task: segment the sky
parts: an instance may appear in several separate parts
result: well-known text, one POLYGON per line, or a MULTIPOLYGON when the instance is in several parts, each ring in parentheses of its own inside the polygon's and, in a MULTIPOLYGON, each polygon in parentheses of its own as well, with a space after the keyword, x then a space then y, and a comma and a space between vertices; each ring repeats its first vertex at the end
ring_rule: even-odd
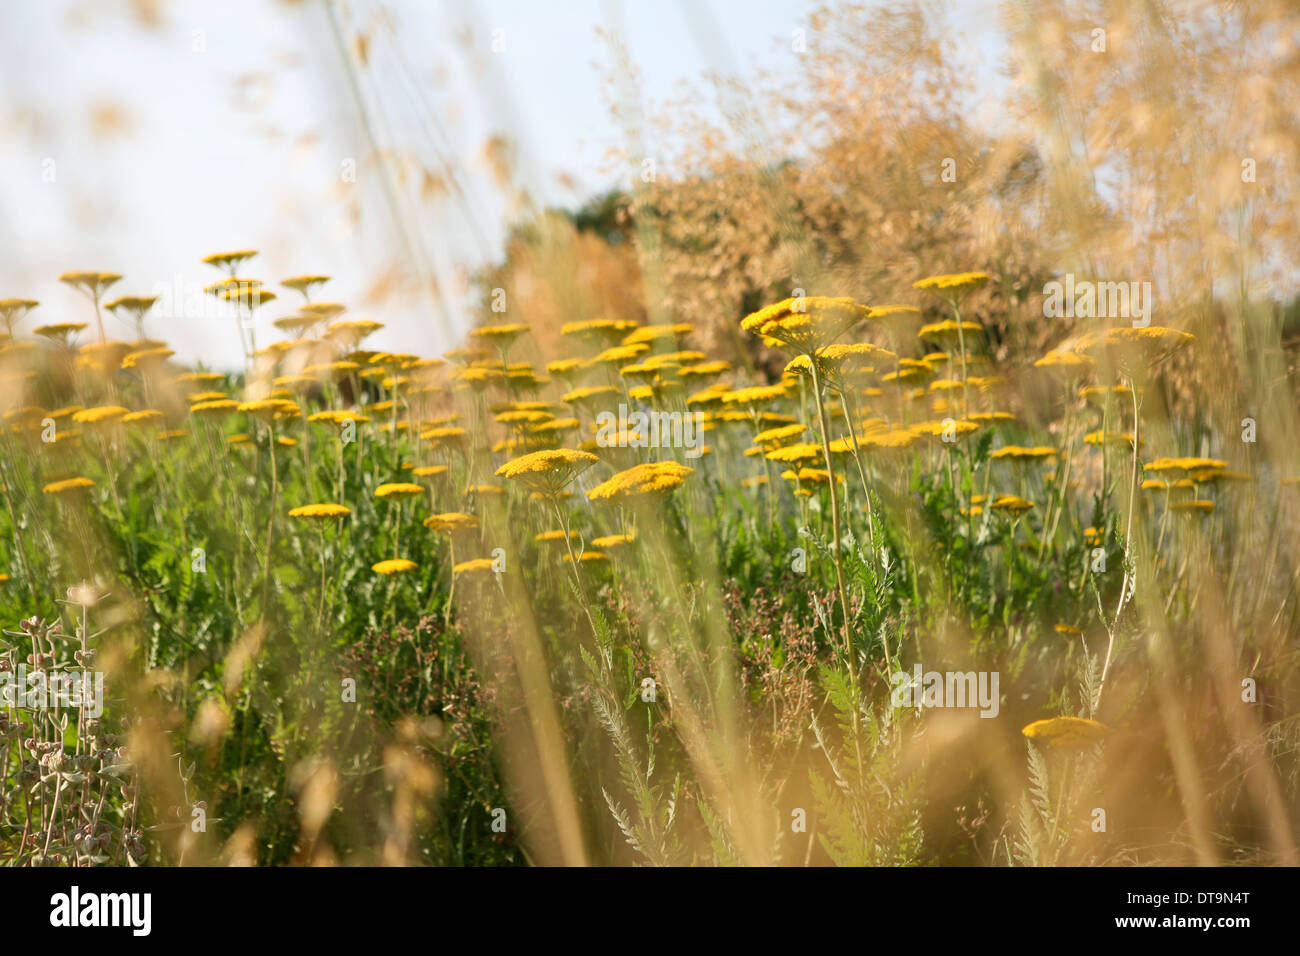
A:
MULTIPOLYGON (((92 321, 88 302, 56 279, 65 270, 96 269, 125 275, 110 294, 160 294, 145 328, 177 350, 178 358, 224 369, 241 365, 237 335, 200 288, 221 277, 201 257, 239 247, 261 250, 241 274, 271 282, 305 272, 336 277, 318 297, 350 305, 349 317, 375 318, 389 326, 366 344, 432 354, 451 348, 465 328, 469 293, 465 270, 496 255, 513 207, 495 181, 486 143, 505 134, 512 180, 540 204, 572 206, 621 182, 607 155, 622 135, 609 114, 611 49, 597 31, 619 38, 637 72, 636 93, 652 105, 711 71, 747 76, 757 67, 794 77, 793 30, 806 28, 806 0, 400 0, 388 3, 261 0, 55 0, 0 6, 0 247, 0 297, 29 296, 43 303, 27 322, 92 321), (417 287, 397 286, 395 265, 428 279, 417 287)), ((270 321, 293 312, 294 293, 258 314, 258 345, 281 337, 270 321)), ((986 30, 991 4, 960 5, 967 30, 986 30)), ((130 328, 108 317, 109 337, 126 337, 130 328)))

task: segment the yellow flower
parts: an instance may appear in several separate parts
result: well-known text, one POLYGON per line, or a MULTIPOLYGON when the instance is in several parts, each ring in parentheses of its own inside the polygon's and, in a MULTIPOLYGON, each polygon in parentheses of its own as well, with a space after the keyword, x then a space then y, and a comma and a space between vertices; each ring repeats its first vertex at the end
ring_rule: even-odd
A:
POLYGON ((495 474, 500 477, 518 480, 531 490, 545 494, 553 494, 566 486, 584 471, 599 460, 597 456, 588 452, 572 449, 562 448, 535 451, 508 462, 497 469, 495 474))
POLYGON ((741 321, 742 329, 761 336, 767 341, 806 354, 814 354, 819 348, 828 345, 859 321, 866 318, 868 309, 849 297, 813 297, 789 298, 759 310, 741 321))
POLYGON ((258 254, 256 250, 243 249, 230 252, 213 254, 205 257, 201 260, 203 263, 233 272, 242 263, 258 254))
POLYGON ((561 334, 587 339, 595 337, 602 337, 608 339, 613 339, 631 332, 638 327, 636 322, 625 320, 603 319, 593 319, 565 323, 561 328, 561 334))
POLYGON ((1018 514, 1033 508, 1033 503, 1016 495, 999 495, 988 507, 998 511, 1010 511, 1018 514))
POLYGON ((619 390, 616 386, 609 385, 605 386, 581 387, 562 395, 562 401, 571 404, 592 404, 598 399, 619 394, 619 390))
POLYGON ((607 548, 616 547, 629 544, 634 541, 636 536, 635 531, 629 531, 625 533, 603 536, 595 538, 591 541, 592 546, 598 548, 607 548))
POLYGON ((807 426, 801 423, 796 423, 789 425, 784 425, 764 430, 755 435, 753 441, 754 445, 768 445, 781 442, 789 438, 800 436, 807 431, 807 426))
POLYGON ((385 483, 378 486, 374 493, 376 497, 384 498, 423 495, 426 490, 418 484, 397 482, 399 483, 385 483))
POLYGON ((218 400, 203 401, 192 404, 190 410, 191 414, 214 415, 237 411, 241 403, 232 399, 220 399, 218 400))
POLYGON ((282 419, 298 417, 301 413, 301 408, 297 403, 283 399, 264 399, 240 403, 238 407, 239 411, 246 412, 265 419, 282 419))
POLYGON ((529 331, 528 325, 519 323, 483 327, 472 330, 469 334, 471 338, 476 338, 493 342, 501 347, 507 347, 518 338, 529 331))
POLYGON ((115 421, 128 414, 130 410, 121 406, 102 406, 80 410, 73 415, 73 420, 79 423, 88 424, 96 424, 115 421))
POLYGON ((1045 446, 1028 447, 1016 446, 1005 446, 991 453, 990 458, 995 459, 1005 459, 1019 461, 1029 461, 1056 456, 1059 453, 1057 449, 1045 446))
POLYGON ((794 463, 806 461, 820 461, 823 453, 821 445, 806 442, 802 442, 778 448, 767 452, 765 457, 773 461, 794 463))
POLYGON ((1054 630, 1058 633, 1072 635, 1080 635, 1083 633, 1081 629, 1072 625, 1065 623, 1058 623, 1054 626, 1054 630))
POLYGON ((918 332, 918 337, 923 340, 950 343, 958 340, 960 334, 969 337, 983 332, 983 327, 976 322, 962 321, 959 328, 958 323, 954 320, 945 320, 941 322, 926 324, 918 332))
POLYGON ((92 479, 81 477, 75 477, 46 484, 42 490, 44 494, 51 495, 80 490, 91 487, 96 483, 92 479))
POLYGON ((476 516, 457 512, 452 512, 433 515, 423 520, 423 525, 437 532, 453 533, 471 530, 479 527, 479 521, 476 516))
POLYGON ((686 477, 694 473, 693 469, 673 461, 640 464, 616 474, 587 492, 587 496, 593 500, 621 501, 629 498, 673 490, 683 484, 686 477))
POLYGON ((658 341, 663 339, 674 338, 687 335, 693 331, 693 326, 685 323, 677 323, 675 324, 647 325, 637 328, 622 339, 622 345, 633 345, 658 341))
POLYGON ((164 417, 164 413, 160 410, 149 409, 129 413, 121 417, 122 423, 126 424, 150 422, 164 417))
POLYGON ((447 465, 433 465, 429 466, 422 466, 412 469, 412 474, 419 477, 428 477, 440 475, 446 473, 448 469, 447 465))
POLYGON ((877 319, 884 318, 896 315, 909 314, 919 314, 921 310, 915 306, 903 305, 887 305, 869 308, 867 319, 877 319))
POLYGON ((493 569, 493 560, 486 558, 479 558, 466 561, 454 565, 453 570, 453 575, 458 575, 466 573, 476 574, 486 572, 491 572, 493 569))
POLYGON ((33 329, 33 334, 54 340, 62 340, 74 333, 83 330, 87 327, 87 323, 69 322, 41 326, 33 329))
POLYGON ((961 273, 940 275, 924 278, 913 283, 913 288, 920 290, 933 290, 937 291, 975 289, 983 286, 990 280, 990 276, 983 272, 965 272, 961 273))
POLYGON ((788 391, 785 385, 771 385, 767 386, 753 386, 730 391, 722 391, 719 398, 723 404, 728 404, 752 406, 774 401, 787 395, 788 391))
POLYGON ((1215 502, 1203 499, 1197 500, 1174 502, 1169 505, 1170 510, 1204 514, 1209 514, 1215 510, 1215 502))
MULTIPOLYGON (((607 562, 609 558, 605 554, 597 551, 585 550, 578 556, 578 560, 581 564, 600 562, 607 562)), ((572 562, 572 556, 566 553, 562 559, 567 562, 572 562)))
MULTIPOLYGON (((535 535, 534 540, 539 543, 553 541, 562 541, 566 538, 566 534, 562 529, 542 532, 535 535)), ((567 538, 571 540, 577 540, 581 537, 579 533, 575 531, 571 531, 567 533, 567 538)))
POLYGON ((1074 717, 1056 717, 1033 722, 1022 729, 1022 734, 1029 739, 1058 748, 1077 748, 1084 747, 1103 738, 1111 732, 1107 726, 1094 720, 1074 717))
POLYGON ((351 514, 351 509, 344 505, 333 503, 319 503, 300 506, 293 508, 289 511, 289 516, 313 519, 321 519, 347 516, 351 514))
MULTIPOLYGON (((1121 433, 1111 432, 1103 434, 1101 430, 1086 433, 1083 440, 1089 444, 1099 446, 1105 443, 1125 445, 1131 449, 1133 444, 1133 435, 1129 433, 1121 433)), ((1145 439, 1139 439, 1139 445, 1145 445, 1145 439)))
POLYGON ((372 571, 385 575, 391 575, 406 572, 415 569, 418 565, 414 562, 407 559, 387 559, 372 565, 372 571))

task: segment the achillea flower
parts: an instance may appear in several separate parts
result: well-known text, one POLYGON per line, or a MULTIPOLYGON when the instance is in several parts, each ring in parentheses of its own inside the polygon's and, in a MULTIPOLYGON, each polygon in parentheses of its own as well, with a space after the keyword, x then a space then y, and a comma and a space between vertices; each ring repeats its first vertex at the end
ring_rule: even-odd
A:
POLYGON ((686 477, 694 473, 693 469, 673 461, 665 461, 640 464, 616 474, 587 492, 588 499, 597 500, 623 501, 630 498, 659 493, 669 492, 683 484, 686 477))
POLYGON ((545 368, 548 373, 565 378, 570 378, 589 367, 588 360, 581 358, 568 358, 549 362, 545 368))
POLYGON ((96 483, 92 480, 84 477, 75 477, 48 483, 42 489, 43 493, 49 495, 58 495, 73 492, 92 487, 96 483))
POLYGON ((787 439, 802 436, 807 430, 807 426, 801 423, 788 424, 760 431, 753 439, 754 445, 769 445, 782 442, 787 439))
MULTIPOLYGON (((534 541, 541 543, 553 541, 564 541, 566 537, 565 531, 561 529, 541 532, 534 536, 534 541)), ((567 538, 571 540, 578 540, 582 536, 576 531, 568 531, 567 538)))
POLYGON ((198 414, 208 416, 215 416, 230 413, 238 410, 240 403, 232 399, 219 399, 198 402, 190 406, 191 414, 198 414))
POLYGON ((219 391, 206 391, 187 394, 186 399, 191 405, 204 402, 227 399, 228 397, 227 393, 219 391))
POLYGON ((501 348, 506 348, 521 336, 529 331, 528 325, 520 323, 514 323, 483 327, 472 330, 469 334, 470 337, 490 342, 501 348))
POLYGON ((1002 411, 996 411, 994 412, 976 412, 969 415, 969 420, 974 421, 982 425, 989 424, 1014 423, 1016 419, 1011 413, 1002 411))
POLYGON ((324 275, 301 275, 282 280, 281 285, 299 293, 308 298, 312 289, 329 281, 331 277, 324 275))
POLYGON ((623 338, 621 344, 626 346, 652 342, 689 335, 693 330, 693 326, 685 323, 650 325, 638 327, 623 338))
POLYGON ((598 338, 604 338, 610 340, 616 339, 633 331, 638 327, 636 322, 628 320, 600 319, 566 322, 561 328, 561 334, 585 339, 598 338))
MULTIPOLYGON (((608 561, 608 556, 599 551, 585 550, 577 557, 580 564, 596 563, 608 561)), ((567 562, 572 562, 572 556, 566 553, 562 559, 567 562)))
MULTIPOLYGON (((797 471, 793 469, 783 471, 781 477, 786 480, 799 482, 803 484, 827 484, 830 479, 830 472, 823 469, 800 467, 797 471)), ((842 475, 836 474, 835 479, 842 484, 844 480, 842 475)))
POLYGON ((1106 737, 1112 731, 1107 726, 1094 720, 1074 717, 1056 717, 1033 722, 1022 729, 1022 734, 1030 740, 1056 748, 1068 749, 1085 747, 1106 737))
POLYGON ((1104 336, 1086 335, 1081 346, 1083 350, 1093 353, 1106 352, 1113 365, 1125 369, 1155 364, 1179 349, 1196 341, 1195 336, 1174 329, 1157 326, 1148 326, 1143 328, 1125 327, 1106 330, 1104 336))
POLYGON ((140 424, 158 420, 164 417, 164 413, 160 410, 152 409, 147 409, 128 413, 122 416, 120 420, 125 424, 140 424))
POLYGON ((374 491, 375 497, 384 498, 394 497, 398 498, 421 495, 425 494, 426 490, 420 484, 396 482, 380 484, 374 491))
POLYGON ((529 431, 539 435, 552 435, 561 431, 567 431, 580 428, 580 423, 577 418, 569 417, 570 418, 555 419, 538 423, 531 426, 529 431))
POLYGON ((84 424, 98 424, 116 421, 129 413, 130 409, 120 406, 100 406, 81 410, 73 414, 73 421, 84 424))
POLYGON ((460 446, 468 439, 468 431, 464 428, 456 426, 442 426, 428 429, 420 433, 420 438, 435 448, 441 447, 460 446))
POLYGON ((962 321, 959 329, 958 323, 954 320, 946 320, 925 325, 918 331, 918 337, 926 341, 933 341, 947 344, 958 341, 959 335, 971 336, 981 334, 984 330, 980 324, 968 321, 962 321))
POLYGON ((1046 446, 1025 447, 1019 446, 1005 446, 992 452, 990 458, 1000 460, 1004 459, 1016 461, 1029 461, 1058 456, 1058 449, 1046 446))
POLYGON ((241 403, 237 406, 239 411, 248 413, 266 420, 278 420, 298 417, 301 413, 301 407, 295 402, 284 399, 263 399, 241 403))
POLYGON ((386 576, 396 574, 403 573, 413 570, 419 566, 416 563, 407 559, 402 559, 401 558, 384 560, 372 565, 372 571, 386 576))
POLYGON ((1015 495, 1000 495, 988 506, 992 509, 998 511, 1005 511, 1019 514, 1034 508, 1034 503, 1015 495))
POLYGON ((793 463, 808 461, 822 461, 823 451, 820 445, 807 442, 803 442, 777 448, 767 452, 765 457, 773 461, 793 463))
POLYGON ((956 438, 961 438, 978 430, 979 426, 975 422, 964 420, 954 420, 948 419, 922 422, 910 427, 917 434, 945 440, 950 435, 956 438))
POLYGON ((1174 502, 1169 505, 1170 510, 1191 513, 1209 514, 1215 510, 1215 502, 1208 500, 1201 499, 1197 500, 1174 502))
POLYGON ((650 351, 650 346, 643 342, 639 342, 634 345, 619 345, 611 346, 590 360, 589 364, 598 365, 608 364, 617 365, 632 362, 645 352, 650 351))
POLYGON ((814 296, 800 299, 790 298, 766 307, 746 317, 741 323, 742 329, 761 336, 773 343, 804 354, 815 354, 818 349, 828 345, 858 322, 866 318, 868 309, 847 296, 835 298, 814 296))
POLYGON ((1083 375, 1095 366, 1095 361, 1089 357, 1073 351, 1053 349, 1048 351, 1044 356, 1034 362, 1034 367, 1048 369, 1060 374, 1071 376, 1083 375))
POLYGON ((921 311, 918 307, 906 305, 884 305, 884 306, 869 307, 867 319, 879 319, 899 315, 917 315, 921 311))
POLYGON ((420 466, 412 469, 412 474, 419 477, 430 477, 448 473, 448 466, 444 465, 431 465, 429 466, 420 466))
MULTIPOLYGON (((1129 433, 1123 433, 1111 432, 1103 434, 1101 430, 1086 433, 1083 440, 1089 444, 1099 446, 1105 443, 1124 445, 1131 449, 1133 444, 1133 435, 1129 433)), ((1139 439, 1139 446, 1145 445, 1145 439, 1139 439)))
POLYGON ((243 263, 259 253, 255 250, 245 249, 205 256, 201 261, 206 264, 225 270, 231 273, 243 263))
POLYGON ((619 389, 614 385, 603 386, 581 387, 573 390, 563 395, 561 400, 567 403, 575 405, 592 405, 605 398, 619 394, 619 389))
POLYGON ((683 378, 690 377, 703 377, 721 374, 731 370, 733 366, 730 362, 715 360, 682 367, 677 371, 683 378))
POLYGON ((299 506, 291 509, 288 513, 290 517, 322 520, 329 518, 343 517, 351 514, 351 509, 344 505, 333 503, 318 503, 299 506))
POLYGON ((481 558, 465 561, 454 565, 453 570, 453 575, 470 574, 478 574, 487 573, 493 571, 493 560, 488 558, 481 558))
POLYGON ((430 528, 436 532, 452 534, 472 530, 479 526, 479 521, 477 517, 470 514, 454 512, 431 515, 423 521, 424 526, 430 528))
POLYGON ((789 393, 786 385, 770 385, 768 386, 753 386, 719 393, 722 404, 733 405, 743 405, 751 407, 773 401, 784 397, 789 393))
POLYGON ((961 273, 940 275, 924 278, 913 283, 913 288, 920 290, 929 290, 942 291, 975 289, 987 284, 990 279, 989 274, 982 272, 965 272, 961 273))
POLYGON ((1054 626, 1054 630, 1058 633, 1070 635, 1082 635, 1083 631, 1079 628, 1066 623, 1058 623, 1054 626))
POLYGON ((561 448, 531 452, 504 464, 494 472, 497 476, 518 481, 532 491, 544 494, 554 494, 568 485, 580 474, 599 460, 597 456, 588 452, 573 449, 561 448))
POLYGON ((65 322, 39 326, 31 331, 35 334, 51 340, 66 343, 71 336, 87 327, 87 323, 73 322, 65 322))
POLYGON ((591 545, 596 548, 606 549, 626 545, 632 543, 636 537, 635 531, 629 531, 625 533, 608 535, 595 538, 591 541, 591 545))

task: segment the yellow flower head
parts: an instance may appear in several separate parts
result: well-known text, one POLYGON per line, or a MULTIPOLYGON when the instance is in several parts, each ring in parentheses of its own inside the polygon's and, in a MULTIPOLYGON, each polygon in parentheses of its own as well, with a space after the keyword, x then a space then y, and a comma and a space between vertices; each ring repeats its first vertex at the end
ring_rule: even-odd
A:
POLYGON ((422 486, 412 483, 395 482, 397 483, 383 483, 376 488, 374 493, 376 497, 383 498, 394 497, 398 498, 415 496, 424 494, 425 490, 422 486))
POLYGON ((454 565, 453 570, 453 575, 470 574, 481 574, 493 571, 493 560, 488 558, 480 558, 466 561, 454 565))
POLYGON ((1056 717, 1033 722, 1022 729, 1022 734, 1030 740, 1056 748, 1068 749, 1085 747, 1104 738, 1111 732, 1107 726, 1094 720, 1074 717, 1056 717))
POLYGON ((813 354, 819 349, 831 343, 859 321, 866 318, 868 309, 850 297, 810 297, 785 299, 749 315, 741 323, 742 329, 761 336, 771 343, 803 354, 813 354))
POLYGON ((423 521, 424 526, 438 532, 451 534, 473 530, 479 526, 479 520, 475 515, 457 512, 449 512, 430 516, 423 521))
POLYGON ((982 272, 966 272, 962 273, 939 275, 924 278, 913 283, 913 288, 920 290, 929 290, 939 292, 949 292, 962 291, 980 288, 990 281, 989 274, 982 272))
POLYGON ((99 424, 117 421, 130 412, 127 408, 120 406, 98 406, 100 407, 89 408, 76 412, 73 416, 74 421, 84 424, 99 424))
POLYGON ((75 477, 46 484, 42 490, 44 494, 51 495, 63 494, 89 488, 96 484, 93 480, 83 477, 75 477))
POLYGON ((665 461, 640 464, 616 474, 586 493, 591 500, 622 501, 631 498, 658 493, 666 493, 680 486, 688 475, 695 473, 693 469, 673 461, 665 461))
POLYGON ((1033 503, 1016 495, 1000 495, 988 506, 994 510, 1011 512, 1019 514, 1034 508, 1033 503))
POLYGON ((390 575, 402 573, 415 569, 418 565, 414 562, 407 559, 387 559, 372 565, 372 570, 377 573, 385 575, 390 575))
POLYGON ((497 476, 518 481, 530 490, 544 494, 553 494, 568 485, 580 474, 599 460, 597 456, 588 452, 573 449, 562 448, 534 451, 506 463, 495 471, 497 476))
POLYGON ((333 503, 319 503, 300 506, 293 508, 289 511, 289 516, 294 517, 320 520, 330 518, 343 517, 351 514, 351 509, 344 505, 333 503))

